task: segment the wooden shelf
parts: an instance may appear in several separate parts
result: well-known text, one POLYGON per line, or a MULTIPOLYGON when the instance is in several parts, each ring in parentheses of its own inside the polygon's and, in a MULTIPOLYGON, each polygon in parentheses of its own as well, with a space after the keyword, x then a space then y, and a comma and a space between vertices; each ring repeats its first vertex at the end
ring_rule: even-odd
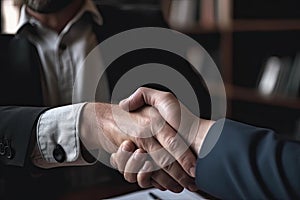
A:
POLYGON ((232 100, 237 100, 244 101, 252 103, 264 104, 269 105, 283 107, 294 109, 299 109, 300 111, 300 98, 290 98, 277 95, 269 96, 265 96, 261 95, 258 91, 254 89, 250 89, 242 87, 229 85, 227 87, 226 85, 227 98, 231 99, 232 100))
POLYGON ((293 20, 292 19, 286 20, 267 20, 259 19, 257 20, 234 20, 232 30, 235 31, 283 31, 296 30, 300 30, 300 20, 297 19, 293 20))
POLYGON ((214 26, 210 28, 205 28, 199 24, 189 27, 187 27, 180 29, 182 28, 173 27, 169 27, 175 30, 183 33, 192 34, 202 34, 217 33, 221 31, 215 26, 214 26))
POLYGON ((181 29, 174 27, 172 29, 177 30, 181 32, 195 34, 216 33, 227 33, 234 32, 255 31, 287 31, 296 30, 300 31, 300 20, 290 20, 292 19, 286 20, 266 20, 262 19, 252 20, 248 20, 242 19, 244 20, 234 20, 231 27, 226 28, 228 29, 223 29, 216 27, 218 26, 213 26, 209 28, 204 27, 199 24, 192 26, 188 28, 181 29))

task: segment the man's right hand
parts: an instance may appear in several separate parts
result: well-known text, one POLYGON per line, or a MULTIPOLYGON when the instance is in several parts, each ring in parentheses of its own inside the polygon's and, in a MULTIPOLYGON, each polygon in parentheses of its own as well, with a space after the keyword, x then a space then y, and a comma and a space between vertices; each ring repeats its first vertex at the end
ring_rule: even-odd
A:
MULTIPOLYGON (((171 93, 157 90, 149 88, 141 87, 136 91, 129 97, 120 102, 120 107, 127 111, 134 111, 146 105, 154 107, 168 124, 180 135, 197 155, 199 154, 202 144, 210 128, 214 123, 214 121, 210 120, 203 119, 196 116, 191 112, 171 93)), ((178 148, 177 151, 181 151, 178 148)))
MULTIPOLYGON (((201 119, 194 115, 183 105, 177 100, 175 96, 170 93, 147 88, 140 88, 128 98, 119 103, 124 110, 133 111, 146 105, 150 105, 157 109, 162 116, 173 129, 178 130, 179 135, 187 141, 187 144, 191 145, 191 149, 198 155, 202 145, 203 141, 214 121, 201 119)), ((111 156, 111 163, 119 168, 124 169, 119 171, 124 174, 124 178, 128 181, 134 180, 136 182, 142 187, 150 187, 150 183, 161 190, 161 187, 175 192, 177 188, 172 179, 167 179, 161 171, 157 171, 152 174, 150 169, 153 165, 150 160, 142 159, 134 159, 137 157, 141 157, 143 149, 133 148, 133 144, 129 141, 127 141, 121 146, 130 146, 129 151, 133 152, 133 156, 126 154, 119 150, 111 156), (140 169, 138 173, 131 173, 132 169, 140 169)))
POLYGON ((109 153, 115 153, 124 140, 131 140, 137 147, 143 149, 150 154, 154 162, 183 187, 188 188, 194 188, 195 184, 193 179, 190 176, 195 177, 195 171, 196 157, 183 140, 169 124, 164 121, 164 120, 155 108, 146 106, 129 113, 123 110, 117 105, 98 103, 88 103, 84 108, 82 114, 81 119, 80 138, 87 149, 98 149, 100 147, 109 153), (177 151, 179 149, 185 150, 183 152, 177 151))

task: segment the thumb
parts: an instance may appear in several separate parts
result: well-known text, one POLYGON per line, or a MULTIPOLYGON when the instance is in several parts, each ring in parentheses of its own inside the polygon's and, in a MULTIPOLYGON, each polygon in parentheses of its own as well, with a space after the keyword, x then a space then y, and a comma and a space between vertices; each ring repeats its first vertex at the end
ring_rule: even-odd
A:
POLYGON ((121 101, 120 101, 119 105, 123 110, 128 111, 133 111, 138 109, 146 105, 149 105, 154 106, 152 102, 151 101, 152 91, 150 90, 152 89, 140 87, 142 88, 137 89, 131 96, 121 101))

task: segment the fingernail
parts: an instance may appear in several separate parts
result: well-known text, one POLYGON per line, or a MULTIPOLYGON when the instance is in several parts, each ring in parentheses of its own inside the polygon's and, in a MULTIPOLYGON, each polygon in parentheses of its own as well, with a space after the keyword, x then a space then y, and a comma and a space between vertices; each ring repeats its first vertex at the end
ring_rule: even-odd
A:
POLYGON ((139 152, 136 151, 134 154, 134 158, 135 160, 139 160, 143 159, 143 153, 139 152))
POLYGON ((119 102, 119 106, 124 110, 129 111, 129 110, 128 106, 124 106, 126 105, 127 98, 125 99, 124 99, 119 102))
POLYGON ((195 173, 196 169, 195 167, 191 167, 189 171, 190 175, 195 178, 196 176, 196 171, 195 173))
POLYGON ((175 187, 173 192, 178 193, 182 192, 184 188, 180 186, 177 186, 175 187))
POLYGON ((126 143, 124 145, 124 142, 121 146, 121 150, 125 152, 130 152, 131 151, 131 147, 126 143))

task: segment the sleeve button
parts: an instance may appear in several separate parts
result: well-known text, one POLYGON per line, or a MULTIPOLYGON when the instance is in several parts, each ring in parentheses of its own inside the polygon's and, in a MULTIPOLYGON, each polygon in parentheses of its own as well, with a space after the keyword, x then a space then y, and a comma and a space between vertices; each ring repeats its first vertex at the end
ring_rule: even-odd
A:
POLYGON ((62 146, 58 144, 57 144, 54 150, 53 151, 53 156, 56 161, 60 163, 64 162, 66 159, 66 154, 62 146))

